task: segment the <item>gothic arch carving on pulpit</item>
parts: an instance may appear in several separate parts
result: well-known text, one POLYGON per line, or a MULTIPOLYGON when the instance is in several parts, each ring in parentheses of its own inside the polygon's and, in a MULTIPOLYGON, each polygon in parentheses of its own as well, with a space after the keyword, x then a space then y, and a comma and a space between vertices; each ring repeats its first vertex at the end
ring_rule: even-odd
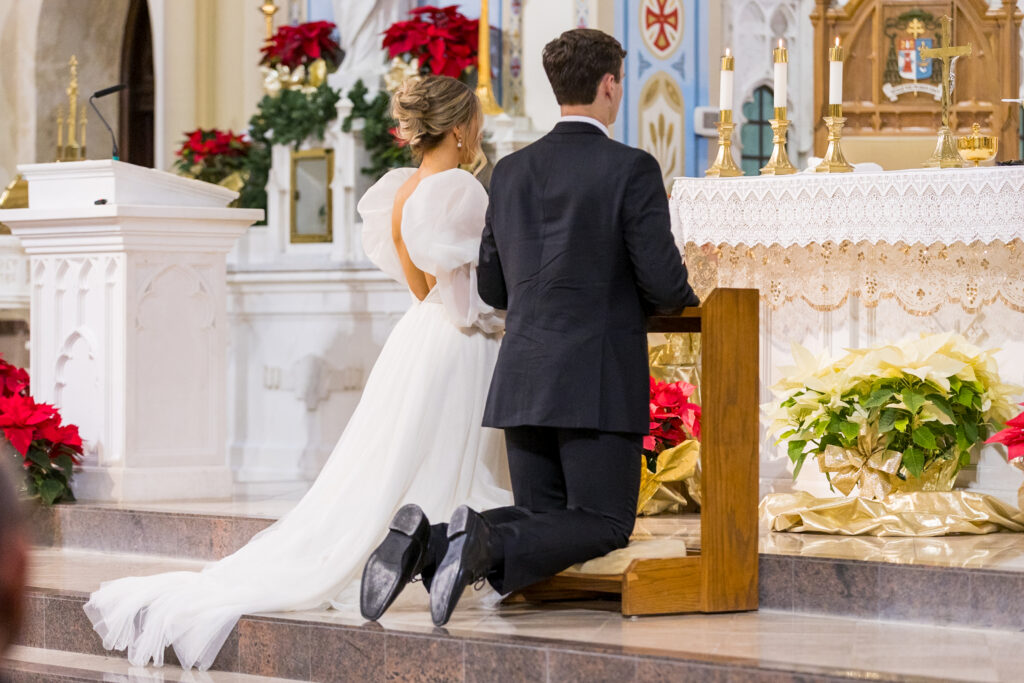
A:
POLYGON ((829 69, 827 51, 837 35, 847 49, 843 110, 847 118, 846 134, 850 136, 930 135, 938 131, 941 105, 927 89, 935 87, 934 70, 918 51, 921 47, 940 46, 939 19, 947 13, 953 18, 953 45, 973 45, 973 55, 957 60, 951 126, 955 134, 969 133, 973 123, 979 123, 985 133, 1000 137, 1000 159, 1017 157, 1019 106, 1002 103, 1000 99, 1018 97, 1021 68, 1021 12, 1013 0, 990 5, 986 0, 851 0, 842 6, 833 6, 832 0, 818 0, 811 18, 814 26, 815 151, 823 154, 827 134, 822 119, 826 107, 829 69))
POLYGON ((199 264, 179 264, 155 257, 147 266, 152 273, 141 280, 134 311, 134 328, 131 332, 139 342, 139 372, 128 380, 134 384, 139 396, 153 391, 152 400, 134 406, 138 419, 152 428, 149 432, 136 434, 134 447, 141 458, 157 466, 172 457, 199 459, 213 447, 219 425, 211 423, 211 416, 217 413, 212 407, 217 395, 216 389, 207 385, 220 338, 217 328, 224 326, 217 316, 217 304, 207 281, 209 267, 199 264), (175 415, 174 421, 165 418, 168 413, 175 415), (187 299, 179 295, 188 291, 187 299))

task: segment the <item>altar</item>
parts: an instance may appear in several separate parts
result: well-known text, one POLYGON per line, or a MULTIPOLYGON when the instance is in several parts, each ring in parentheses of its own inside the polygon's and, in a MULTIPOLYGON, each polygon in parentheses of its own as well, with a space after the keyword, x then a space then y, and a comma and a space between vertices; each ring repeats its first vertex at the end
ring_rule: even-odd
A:
MULTIPOLYGON (((812 351, 837 355, 845 349, 899 340, 923 332, 956 331, 978 346, 1001 349, 996 355, 1003 381, 1024 386, 1024 167, 983 168, 840 174, 799 174, 790 176, 728 179, 677 178, 671 195, 677 245, 685 254, 692 284, 702 297, 716 287, 757 288, 761 299, 760 396, 768 403, 782 367, 792 364, 791 342, 800 343, 812 351)), ((802 489, 818 495, 832 495, 823 474, 814 467, 805 467, 794 482, 784 447, 777 446, 762 423, 760 480, 762 494, 802 489)), ((1004 450, 986 445, 960 475, 959 484, 1016 504, 1022 473, 1007 464, 1004 450)))

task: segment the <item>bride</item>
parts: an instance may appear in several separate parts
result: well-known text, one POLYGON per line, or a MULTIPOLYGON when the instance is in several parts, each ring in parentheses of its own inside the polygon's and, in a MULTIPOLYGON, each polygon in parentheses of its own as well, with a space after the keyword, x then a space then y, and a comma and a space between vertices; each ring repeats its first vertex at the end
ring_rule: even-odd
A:
POLYGON ((511 504, 501 432, 481 427, 483 410, 504 320, 477 296, 475 267, 488 199, 477 179, 457 166, 474 161, 481 154, 482 114, 474 92, 462 82, 442 76, 407 82, 392 100, 400 135, 422 161, 419 167, 391 171, 368 191, 357 207, 364 220, 364 246, 371 260, 387 274, 407 286, 416 300, 391 333, 369 377, 360 402, 334 450, 311 489, 292 511, 235 553, 196 572, 178 572, 110 581, 92 594, 84 609, 107 649, 125 650, 133 665, 162 664, 166 646, 172 646, 182 667, 208 669, 242 614, 358 605, 360 572, 369 553, 386 535, 389 521, 402 505, 416 500, 430 519, 447 519, 461 503, 483 510, 511 504))

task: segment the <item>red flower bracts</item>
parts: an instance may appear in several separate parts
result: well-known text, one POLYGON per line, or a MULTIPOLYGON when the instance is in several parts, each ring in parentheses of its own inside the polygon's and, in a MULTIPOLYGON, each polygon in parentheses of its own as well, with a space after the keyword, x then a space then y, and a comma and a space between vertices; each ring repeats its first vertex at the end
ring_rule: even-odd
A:
POLYGON ((63 424, 58 410, 51 405, 36 403, 29 393, 29 374, 0 358, 0 432, 20 456, 27 476, 26 484, 29 494, 40 498, 45 504, 74 499, 70 487, 74 464, 81 464, 82 441, 76 426, 63 424))
POLYGON ((336 26, 333 22, 317 21, 293 26, 287 25, 281 26, 261 51, 264 54, 260 64, 274 68, 280 66, 293 70, 300 66, 308 66, 317 59, 324 59, 329 71, 335 71, 343 57, 343 52, 333 36, 336 26))
POLYGON ((477 64, 479 21, 467 18, 457 11, 457 5, 442 7, 424 6, 411 11, 412 19, 395 23, 385 32, 382 46, 387 49, 389 59, 401 56, 408 56, 410 61, 416 58, 421 68, 428 69, 431 74, 459 78, 466 69, 477 64))
POLYGON ((196 129, 185 134, 188 137, 176 154, 182 161, 190 166, 204 163, 208 157, 244 157, 252 144, 241 136, 230 131, 196 129))
POLYGON ((251 147, 251 142, 230 130, 224 131, 217 129, 198 129, 185 133, 186 139, 178 151, 175 167, 179 174, 216 184, 222 184, 230 189, 237 190, 247 177, 246 159, 251 147), (232 180, 238 181, 231 185, 232 180))
POLYGON ((688 439, 700 440, 701 435, 700 419, 701 413, 700 406, 689 401, 695 390, 694 386, 686 382, 666 383, 650 377, 650 435, 644 437, 643 448, 650 455, 655 456, 663 450, 676 446, 688 439))
MULTIPOLYGON (((1006 423, 1006 428, 996 433, 985 442, 989 444, 996 443, 1004 444, 1008 450, 1008 460, 1013 460, 1017 458, 1024 458, 1024 411, 1006 423)), ((1020 405, 1024 406, 1024 402, 1020 405)))

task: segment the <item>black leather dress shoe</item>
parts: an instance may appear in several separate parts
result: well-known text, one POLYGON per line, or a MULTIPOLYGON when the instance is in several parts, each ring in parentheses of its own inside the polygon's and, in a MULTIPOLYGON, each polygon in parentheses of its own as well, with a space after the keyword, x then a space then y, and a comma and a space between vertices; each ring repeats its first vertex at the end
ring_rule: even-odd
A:
POLYGON ((408 583, 421 572, 428 553, 430 527, 424 511, 414 503, 401 507, 390 523, 388 535, 370 556, 364 568, 361 584, 360 609, 364 618, 375 621, 380 618, 408 583))
POLYGON ((432 622, 439 627, 447 623, 466 587, 484 579, 491 570, 491 559, 488 549, 490 528, 482 516, 464 504, 455 510, 448 528, 448 549, 434 576, 430 596, 432 622))

